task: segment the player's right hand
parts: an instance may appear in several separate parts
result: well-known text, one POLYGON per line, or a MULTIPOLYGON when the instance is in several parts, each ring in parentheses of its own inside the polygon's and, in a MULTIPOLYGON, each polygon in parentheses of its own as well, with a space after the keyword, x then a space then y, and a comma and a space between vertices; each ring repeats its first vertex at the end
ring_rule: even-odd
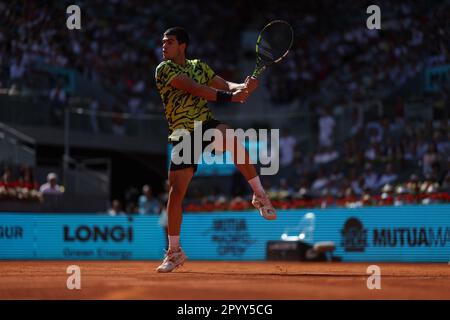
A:
POLYGON ((247 89, 240 89, 234 92, 233 91, 232 102, 236 102, 243 103, 247 100, 250 94, 247 89))
POLYGON ((246 88, 250 93, 256 90, 259 84, 259 81, 255 78, 248 76, 247 77, 245 81, 245 86, 246 88))

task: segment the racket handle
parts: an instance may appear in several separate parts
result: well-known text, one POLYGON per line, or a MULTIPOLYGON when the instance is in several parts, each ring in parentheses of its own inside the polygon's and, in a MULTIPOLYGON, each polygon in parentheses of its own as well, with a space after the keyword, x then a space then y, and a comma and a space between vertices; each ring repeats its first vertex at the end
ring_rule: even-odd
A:
POLYGON ((261 74, 265 71, 266 67, 267 66, 262 66, 262 67, 255 69, 251 77, 257 79, 259 78, 261 74))

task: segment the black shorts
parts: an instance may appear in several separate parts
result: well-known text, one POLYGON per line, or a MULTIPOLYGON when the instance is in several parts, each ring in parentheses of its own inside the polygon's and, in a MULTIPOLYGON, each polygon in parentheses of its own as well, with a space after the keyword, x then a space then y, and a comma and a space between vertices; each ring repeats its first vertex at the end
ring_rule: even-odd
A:
MULTIPOLYGON (((197 171, 197 163, 200 157, 204 150, 212 141, 202 141, 201 153, 194 154, 194 131, 190 133, 191 141, 191 151, 192 159, 190 159, 190 163, 186 163, 176 164, 172 162, 172 154, 171 158, 169 171, 175 170, 179 170, 191 167, 193 167, 194 173, 197 171)), ((217 120, 214 119, 203 122, 201 127, 196 128, 195 130, 200 130, 203 137, 203 132, 209 129, 215 128, 219 125, 224 123, 217 120)), ((182 140, 174 142, 171 142, 173 148, 178 144, 182 142, 182 140)))

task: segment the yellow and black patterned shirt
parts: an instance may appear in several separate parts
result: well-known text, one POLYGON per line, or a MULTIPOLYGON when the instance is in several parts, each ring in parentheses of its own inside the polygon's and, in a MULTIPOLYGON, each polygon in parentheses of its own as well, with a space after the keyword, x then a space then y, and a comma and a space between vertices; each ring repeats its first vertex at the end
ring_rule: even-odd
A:
POLYGON ((214 76, 214 71, 205 63, 198 60, 186 60, 186 64, 183 66, 177 64, 169 60, 164 61, 158 65, 155 72, 156 86, 164 104, 165 114, 169 127, 169 141, 178 141, 179 133, 175 131, 178 129, 185 129, 192 132, 194 128, 194 121, 205 121, 213 119, 213 115, 207 105, 207 100, 192 95, 182 90, 179 90, 171 86, 170 83, 175 76, 183 73, 200 84, 207 85, 214 76))

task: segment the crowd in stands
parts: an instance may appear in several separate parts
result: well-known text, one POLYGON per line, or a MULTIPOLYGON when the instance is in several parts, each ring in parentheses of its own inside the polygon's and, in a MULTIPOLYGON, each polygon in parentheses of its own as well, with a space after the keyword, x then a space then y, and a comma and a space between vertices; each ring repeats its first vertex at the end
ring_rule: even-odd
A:
POLYGON ((450 1, 379 1, 382 12, 382 30, 368 30, 366 26, 368 0, 356 3, 348 0, 331 3, 327 0, 300 1, 287 4, 267 0, 259 1, 257 15, 253 15, 252 1, 225 2, 200 0, 196 6, 175 0, 149 3, 126 0, 115 0, 108 6, 101 0, 78 1, 82 14, 82 30, 73 31, 61 26, 69 1, 59 1, 50 6, 46 1, 12 2, 0 0, 0 17, 4 22, 0 28, 0 87, 30 88, 37 87, 43 90, 42 96, 49 100, 51 105, 50 124, 56 126, 62 123, 62 108, 68 101, 70 96, 63 80, 43 75, 41 65, 47 65, 75 70, 109 94, 112 98, 89 97, 83 106, 90 116, 86 121, 95 133, 103 131, 97 115, 105 110, 109 116, 107 131, 116 135, 126 135, 124 112, 138 119, 149 113, 162 114, 161 100, 155 89, 153 72, 161 59, 161 35, 168 25, 182 25, 189 29, 193 39, 188 50, 189 56, 203 59, 219 74, 228 79, 240 81, 238 61, 242 60, 245 51, 242 47, 245 32, 258 30, 270 19, 281 18, 291 22, 295 31, 295 42, 285 61, 270 70, 270 80, 264 82, 275 107, 301 97, 302 103, 307 103, 314 114, 317 105, 335 105, 357 100, 368 100, 385 96, 419 74, 427 67, 450 63, 449 22, 450 1), (226 21, 226 28, 215 21, 226 21))
POLYGON ((111 204, 108 214, 112 216, 121 215, 161 215, 162 219, 166 219, 166 205, 168 197, 168 185, 166 181, 166 187, 164 192, 158 195, 154 194, 150 185, 144 185, 142 188, 141 193, 135 188, 130 188, 125 195, 126 207, 124 208, 121 201, 117 199, 114 199, 111 204))
MULTIPOLYGON (((298 184, 289 184, 287 179, 281 178, 277 184, 266 183, 266 191, 276 209, 312 208, 327 208, 334 207, 355 208, 365 206, 396 206, 420 204, 424 205, 444 203, 450 203, 450 173, 446 174, 442 182, 437 182, 432 179, 420 179, 415 173, 400 182, 393 173, 391 181, 380 187, 371 188, 363 184, 377 177, 368 164, 367 172, 361 175, 359 179, 354 179, 350 182, 339 173, 326 177, 321 175, 313 182, 317 185, 320 178, 327 187, 322 189, 322 193, 318 194, 318 190, 307 186, 302 179, 298 188, 298 184)), ((250 191, 238 196, 233 196, 229 193, 221 192, 216 189, 211 193, 191 191, 191 195, 186 198, 183 205, 183 212, 205 212, 237 210, 253 210, 250 191)), ((166 219, 167 192, 159 196, 144 194, 144 190, 139 199, 139 204, 133 201, 126 203, 126 209, 118 199, 113 200, 108 213, 113 216, 120 215, 162 215, 166 219)), ((383 180, 383 175, 379 180, 383 180)))
MULTIPOLYGON (((424 122, 408 122, 402 117, 363 120, 353 123, 348 139, 342 144, 338 144, 334 141, 335 121, 331 113, 325 110, 318 120, 319 132, 317 136, 317 147, 311 152, 304 152, 288 129, 282 130, 280 141, 280 171, 274 176, 262 176, 261 178, 268 194, 277 208, 337 207, 446 203, 450 202, 450 138, 447 119, 424 122)), ((245 181, 232 184, 231 191, 218 188, 206 188, 201 191, 193 189, 189 191, 184 203, 184 211, 191 211, 239 210, 252 209, 251 200, 252 194, 245 181)), ((123 212, 139 214, 148 213, 155 214, 164 209, 167 198, 167 190, 162 197, 146 196, 147 185, 143 190, 141 198, 134 197, 133 205, 123 212), (144 210, 142 203, 146 203, 146 207, 152 207, 156 210, 144 210)))
MULTIPOLYGON (((189 29, 193 39, 188 49, 189 56, 201 58, 223 77, 238 81, 238 61, 242 60, 241 33, 247 30, 258 30, 269 20, 279 18, 287 20, 293 25, 295 37, 294 46, 284 62, 270 70, 270 80, 263 83, 275 108, 299 97, 310 106, 315 119, 317 145, 311 150, 301 148, 297 136, 284 129, 280 142, 281 171, 274 177, 262 177, 266 189, 277 208, 347 206, 449 202, 450 177, 449 173, 450 141, 448 126, 450 88, 442 88, 432 96, 432 120, 418 119, 414 121, 405 117, 405 99, 399 96, 394 103, 384 103, 385 109, 381 114, 368 116, 355 106, 344 140, 337 141, 339 123, 336 117, 339 106, 385 98, 428 67, 450 64, 450 1, 378 1, 382 11, 382 30, 367 30, 366 23, 368 1, 332 1, 324 0, 290 2, 288 9, 281 1, 259 0, 257 16, 251 1, 199 1, 197 5, 180 1, 148 2, 125 0, 115 0, 113 5, 107 5, 101 0, 77 1, 82 9, 82 31, 69 31, 64 25, 66 8, 71 1, 60 1, 50 6, 44 1, 0 1, 0 88, 41 89, 52 106, 51 124, 57 125, 62 122, 62 107, 69 98, 63 83, 43 76, 38 66, 46 65, 73 69, 114 97, 112 103, 91 99, 88 107, 92 116, 89 120, 95 133, 100 130, 95 114, 99 111, 112 111, 113 133, 123 135, 123 111, 138 116, 151 112, 161 113, 161 102, 154 87, 153 71, 161 59, 161 35, 168 26, 180 25, 189 29)), ((249 188, 232 186, 237 192, 218 190, 208 193, 191 191, 185 202, 185 211, 237 210, 251 208, 249 188)), ((45 188, 40 190, 33 178, 32 168, 13 170, 5 168, 0 185, 0 199, 40 199, 43 192, 57 190, 63 192, 51 174, 45 188)), ((144 186, 141 191, 130 192, 123 200, 114 199, 109 214, 158 214, 164 211, 167 194, 154 195, 150 186, 144 186)))
MULTIPOLYGON (((352 5, 344 1, 335 4, 323 3, 323 10, 314 12, 303 11, 298 18, 296 9, 290 12, 294 26, 296 38, 291 54, 287 56, 287 62, 278 65, 271 75, 271 81, 266 84, 271 93, 271 99, 276 104, 287 103, 297 98, 323 101, 323 97, 330 97, 330 103, 343 102, 350 102, 354 99, 368 99, 384 97, 394 89, 400 87, 428 67, 450 63, 450 24, 449 20, 450 1, 430 3, 419 1, 412 3, 407 1, 379 2, 382 16, 382 30, 369 30, 363 22, 369 16, 360 8, 367 4, 361 2, 357 5, 352 5)), ((283 14, 283 6, 280 4, 278 13, 283 14)), ((318 1, 319 5, 314 9, 319 9, 322 2, 318 1)))
MULTIPOLYGON (((307 206, 343 206, 418 203, 435 203, 450 202, 450 133, 448 129, 448 116, 428 121, 407 121, 401 112, 395 117, 370 118, 352 122, 348 130, 348 138, 341 143, 335 141, 336 122, 331 112, 323 111, 317 121, 319 130, 316 137, 318 145, 310 151, 303 150, 298 143, 296 137, 287 129, 283 130, 280 139, 280 171, 273 177, 263 175, 262 180, 269 195, 278 207, 307 206)), ((232 190, 244 190, 238 194, 216 191, 208 193, 192 192, 187 203, 187 210, 202 211, 206 208, 250 208, 251 193, 243 181, 241 186, 232 185, 232 190)), ((445 107, 450 111, 450 99, 445 107)))
POLYGON ((34 201, 39 200, 40 196, 38 189, 40 189, 36 181, 35 183, 33 176, 33 172, 31 168, 25 166, 18 168, 18 172, 14 172, 10 167, 5 166, 4 170, 3 170, 0 182, 0 200, 27 200, 34 201))
POLYGON ((44 194, 60 195, 64 193, 64 188, 58 184, 58 178, 56 174, 51 172, 47 176, 47 182, 40 184, 35 180, 33 167, 27 166, 18 166, 4 165, 3 168, 0 180, 0 201, 19 201, 42 202, 44 194))
POLYGON ((75 70, 114 96, 114 105, 100 104, 100 109, 110 111, 125 112, 137 115, 157 110, 161 113, 160 100, 154 86, 154 70, 161 60, 161 44, 162 34, 172 23, 191 28, 192 42, 189 46, 189 54, 207 61, 216 72, 228 77, 232 76, 238 60, 238 51, 231 49, 238 47, 240 39, 236 35, 244 21, 235 18, 240 9, 239 3, 227 3, 227 10, 223 10, 222 5, 214 1, 201 1, 201 5, 193 5, 187 2, 171 1, 145 3, 126 0, 119 0, 110 5, 101 0, 90 0, 77 2, 82 10, 82 29, 78 31, 69 31, 65 26, 66 9, 71 1, 59 1, 49 6, 45 1, 21 2, 0 1, 0 16, 3 22, 0 28, 0 87, 44 87, 48 92, 55 88, 56 82, 51 80, 36 81, 39 73, 38 65, 48 65, 75 70), (226 28, 215 21, 229 21, 226 28), (196 20, 191 17, 202 17, 196 20))
POLYGON ((260 19, 282 18, 291 22, 295 31, 294 45, 286 61, 271 72, 271 81, 266 82, 274 104, 288 102, 298 96, 309 97, 314 93, 327 94, 338 100, 356 96, 369 98, 391 88, 384 84, 392 82, 401 85, 426 67, 450 62, 448 21, 449 1, 430 3, 419 1, 413 4, 408 1, 380 1, 383 17, 382 30, 368 30, 365 23, 367 16, 365 9, 370 3, 361 2, 357 6, 351 1, 330 2, 326 0, 291 3, 287 6, 281 3, 265 0, 258 5, 258 18, 251 14, 251 3, 247 1, 226 3, 226 11, 221 1, 199 1, 198 5, 176 1, 152 2, 146 3, 127 0, 117 0, 110 6, 99 0, 79 1, 82 12, 82 31, 75 32, 61 26, 69 1, 61 1, 50 6, 44 1, 22 2, 0 1, 0 15, 4 22, 0 28, 0 71, 3 87, 15 83, 24 86, 47 86, 49 92, 57 84, 38 81, 32 75, 37 74, 36 65, 44 64, 76 70, 87 78, 105 87, 119 102, 113 106, 100 106, 109 110, 139 114, 159 110, 160 101, 155 89, 152 72, 161 59, 160 45, 162 32, 171 24, 186 26, 192 34, 192 41, 188 51, 190 56, 202 58, 211 65, 216 72, 227 78, 235 78, 239 59, 242 32, 249 29, 258 30, 266 21, 260 19))

